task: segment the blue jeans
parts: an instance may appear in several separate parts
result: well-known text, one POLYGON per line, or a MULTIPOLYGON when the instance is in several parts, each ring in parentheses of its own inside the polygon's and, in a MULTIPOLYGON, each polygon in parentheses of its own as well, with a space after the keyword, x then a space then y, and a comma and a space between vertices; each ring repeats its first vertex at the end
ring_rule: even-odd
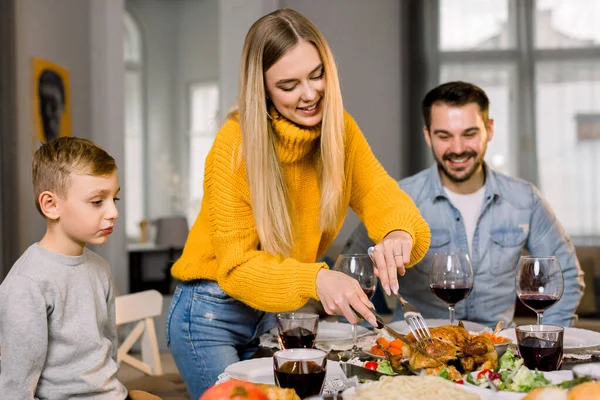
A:
POLYGON ((214 384, 227 366, 238 361, 249 359, 259 348, 259 336, 276 326, 274 314, 256 310, 226 294, 215 281, 199 280, 180 284, 176 287, 167 316, 166 330, 167 340, 177 366, 184 380, 191 399, 198 399, 208 387, 214 384))

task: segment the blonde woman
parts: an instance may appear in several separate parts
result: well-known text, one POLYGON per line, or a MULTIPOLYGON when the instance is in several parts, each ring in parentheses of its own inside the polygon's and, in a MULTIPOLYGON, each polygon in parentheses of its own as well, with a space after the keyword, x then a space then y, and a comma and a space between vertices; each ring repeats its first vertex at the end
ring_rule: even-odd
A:
POLYGON ((343 107, 336 66, 330 48, 317 28, 297 11, 283 9, 264 16, 251 27, 246 37, 242 57, 237 107, 219 131, 206 162, 202 209, 190 233, 182 256, 172 268, 173 276, 183 282, 176 288, 167 319, 167 340, 192 398, 197 399, 229 364, 250 357, 257 349, 259 336, 274 326, 273 312, 295 310, 313 298, 321 301, 327 313, 343 315, 352 323, 358 323, 350 305, 374 324, 376 320, 367 308, 372 306, 355 279, 327 268, 326 263, 316 262, 331 244, 342 225, 348 206, 352 208, 365 224, 371 237, 377 244, 375 252, 377 273, 387 293, 398 291, 397 274, 421 260, 429 246, 429 228, 412 201, 378 163, 356 123, 343 107))

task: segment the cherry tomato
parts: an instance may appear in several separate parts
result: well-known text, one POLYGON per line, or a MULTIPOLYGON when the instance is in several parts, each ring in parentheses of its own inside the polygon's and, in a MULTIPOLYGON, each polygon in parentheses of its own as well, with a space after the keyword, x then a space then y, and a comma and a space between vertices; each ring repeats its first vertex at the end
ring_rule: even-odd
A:
POLYGON ((364 367, 371 370, 376 371, 378 367, 378 363, 376 362, 370 361, 365 363, 364 367))
POLYGON ((486 374, 487 373, 492 371, 489 369, 485 369, 481 371, 477 374, 477 379, 479 379, 485 376, 486 374))
POLYGON ((464 382, 461 378, 460 380, 455 381, 456 384, 464 384, 464 382))

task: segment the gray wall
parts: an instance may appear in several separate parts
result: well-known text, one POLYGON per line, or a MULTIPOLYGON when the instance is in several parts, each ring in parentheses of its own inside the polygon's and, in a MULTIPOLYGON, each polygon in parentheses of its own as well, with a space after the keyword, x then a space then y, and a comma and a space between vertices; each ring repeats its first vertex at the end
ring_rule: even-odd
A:
MULTIPOLYGON (((18 242, 19 252, 23 252, 29 245, 41 239, 45 231, 45 222, 35 209, 31 181, 31 158, 38 146, 34 132, 32 102, 31 67, 33 57, 45 58, 70 70, 72 130, 72 135, 91 139, 103 146, 115 157, 118 165, 123 165, 123 153, 122 82, 122 47, 121 20, 122 0, 103 2, 92 0, 18 0, 16 4, 15 16, 16 34, 16 83, 17 97, 16 144, 18 189, 14 195, 20 207, 18 214, 18 242)), ((117 224, 108 244, 97 249, 111 264, 118 291, 123 292, 127 289, 126 256, 123 224, 117 224)))
POLYGON ((22 209, 19 215, 19 246, 22 251, 30 244, 40 239, 45 231, 45 223, 35 209, 31 182, 31 157, 37 146, 32 123, 32 96, 31 73, 32 57, 44 58, 68 68, 70 72, 72 107, 72 135, 90 138, 91 122, 91 100, 89 94, 91 84, 89 47, 90 41, 90 32, 88 27, 90 22, 89 1, 73 0, 53 0, 49 1, 19 0, 16 4, 17 87, 18 175, 19 186, 17 196, 22 209))

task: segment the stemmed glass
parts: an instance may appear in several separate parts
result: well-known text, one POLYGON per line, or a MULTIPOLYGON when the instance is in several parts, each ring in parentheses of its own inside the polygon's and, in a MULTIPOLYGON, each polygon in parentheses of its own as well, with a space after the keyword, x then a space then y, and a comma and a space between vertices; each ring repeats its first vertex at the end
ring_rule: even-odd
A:
POLYGON ((559 262, 557 258, 553 256, 545 257, 521 256, 518 263, 516 278, 516 287, 517 295, 520 301, 537 314, 537 324, 542 325, 544 311, 556 303, 562 296, 564 287, 562 270, 559 262))
POLYGON ((430 274, 430 288, 436 296, 448 304, 450 324, 454 324, 454 307, 460 301, 468 297, 473 287, 474 276, 470 260, 468 255, 463 253, 441 254, 436 253, 433 259, 432 268, 430 274))
MULTIPOLYGON (((377 281, 372 260, 367 254, 343 254, 339 255, 334 266, 334 270, 341 272, 355 279, 359 282, 360 286, 369 299, 374 295, 376 287, 377 281)), ((353 346, 351 350, 340 354, 341 358, 345 358, 349 359, 360 355, 360 351, 357 346, 357 331, 356 324, 352 324, 352 328, 353 346)))

